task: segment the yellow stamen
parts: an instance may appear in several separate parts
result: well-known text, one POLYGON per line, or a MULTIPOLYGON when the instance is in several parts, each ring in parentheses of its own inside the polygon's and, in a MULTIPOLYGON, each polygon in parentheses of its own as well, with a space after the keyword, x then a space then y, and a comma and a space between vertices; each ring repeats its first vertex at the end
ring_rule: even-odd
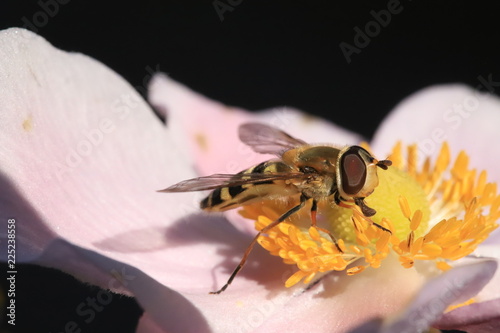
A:
POLYGON ((350 275, 354 275, 362 272, 366 267, 364 266, 356 266, 351 268, 350 268, 346 270, 347 274, 350 275))
POLYGON ((419 226, 421 221, 422 221, 422 217, 423 215, 421 210, 416 210, 412 218, 411 219, 410 229, 413 231, 417 230, 419 226))
MULTIPOLYGON (((427 157, 420 167, 418 161, 418 148, 415 144, 407 148, 407 157, 403 155, 403 145, 398 142, 389 158, 393 163, 389 169, 378 171, 379 183, 374 192, 365 199, 366 204, 378 212, 368 219, 355 204, 346 208, 335 205, 330 199, 318 203, 318 227, 311 226, 310 203, 302 209, 258 239, 259 244, 273 255, 282 257, 285 263, 296 265, 298 269, 285 283, 288 288, 302 281, 309 284, 320 272, 335 271, 344 271, 349 275, 360 274, 368 266, 375 268, 383 266, 383 260, 391 253, 397 255, 402 266, 411 269, 417 260, 432 260, 441 271, 451 268, 450 263, 469 254, 497 228, 497 221, 500 217, 500 200, 496 184, 487 182, 487 171, 478 172, 469 168, 469 156, 464 152, 460 152, 450 169, 451 154, 447 142, 442 145, 439 155, 434 163, 427 157), (326 233, 325 228, 335 238, 336 242, 326 233), (347 267, 355 262, 355 266, 347 267)), ((297 204, 298 198, 289 198, 288 202, 272 201, 245 206, 240 213, 245 217, 254 219, 256 229, 260 230, 297 204)))
POLYGON ((410 219, 411 215, 411 212, 408 201, 407 201, 406 197, 402 196, 400 196, 399 199, 399 204, 402 212, 405 218, 410 219))

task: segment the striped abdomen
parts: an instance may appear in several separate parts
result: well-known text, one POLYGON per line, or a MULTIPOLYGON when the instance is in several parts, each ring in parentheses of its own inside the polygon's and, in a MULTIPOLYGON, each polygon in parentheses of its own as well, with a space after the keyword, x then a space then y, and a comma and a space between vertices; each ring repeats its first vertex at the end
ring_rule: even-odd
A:
MULTIPOLYGON (((213 190, 206 198, 201 201, 200 206, 203 209, 209 211, 223 211, 259 201, 282 196, 288 196, 297 193, 297 189, 293 186, 286 185, 283 180, 265 180, 246 184, 224 187, 213 190)), ((237 175, 252 174, 261 174, 290 172, 290 167, 282 162, 277 160, 263 162, 255 166, 241 172, 237 175)))

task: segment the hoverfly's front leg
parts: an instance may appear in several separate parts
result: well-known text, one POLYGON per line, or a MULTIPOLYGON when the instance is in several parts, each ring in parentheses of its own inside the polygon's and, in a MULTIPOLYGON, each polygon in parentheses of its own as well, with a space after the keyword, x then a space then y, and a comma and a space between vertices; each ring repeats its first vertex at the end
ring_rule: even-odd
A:
POLYGON ((341 198, 339 192, 337 191, 336 190, 333 194, 334 201, 337 206, 344 208, 352 208, 352 204, 347 204, 345 201, 345 199, 341 198))
MULTIPOLYGON (((354 204, 360 208, 362 213, 367 217, 370 217, 376 214, 376 210, 366 205, 364 201, 365 197, 355 197, 353 201, 354 201, 354 204)), ((345 199, 341 198, 338 191, 334 193, 334 198, 335 204, 341 207, 346 208, 353 208, 350 205, 345 203, 345 199)))
POLYGON ((331 232, 326 229, 317 226, 317 221, 316 217, 317 213, 317 201, 314 199, 312 199, 311 214, 311 223, 313 227, 325 233, 330 236, 330 237, 340 253, 343 253, 337 242, 335 237, 331 234, 331 232))
POLYGON ((379 229, 392 235, 392 231, 373 221, 371 218, 367 217, 360 212, 355 210, 355 211, 352 212, 360 219, 362 219, 369 223, 369 224, 374 226, 379 229))
POLYGON ((376 210, 372 208, 368 207, 364 201, 364 198, 354 198, 354 201, 357 206, 360 207, 360 208, 362 212, 366 217, 370 217, 376 214, 376 210))
POLYGON ((232 282, 238 273, 243 267, 248 257, 261 234, 265 233, 279 224, 285 220, 290 216, 302 208, 307 200, 304 196, 301 196, 299 204, 293 207, 282 215, 276 220, 271 223, 259 231, 247 248, 240 262, 231 275, 228 280, 226 284, 220 289, 218 291, 210 292, 210 294, 219 294, 226 290, 232 282))
MULTIPOLYGON (((362 213, 363 218, 370 223, 376 227, 391 234, 393 233, 388 229, 384 227, 370 219, 370 217, 376 214, 376 210, 372 208, 368 207, 364 201, 364 198, 354 198, 354 202, 360 209, 362 213)), ((341 207, 348 208, 352 208, 343 202, 338 193, 339 192, 335 192, 334 196, 334 200, 337 205, 341 207)))

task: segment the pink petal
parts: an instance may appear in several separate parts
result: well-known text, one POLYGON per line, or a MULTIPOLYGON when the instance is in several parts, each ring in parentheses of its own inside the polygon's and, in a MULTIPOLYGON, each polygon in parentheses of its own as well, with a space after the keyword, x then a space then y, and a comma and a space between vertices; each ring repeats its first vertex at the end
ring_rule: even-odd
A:
POLYGON ((151 316, 147 313, 143 313, 143 314, 139 320, 138 325, 137 323, 136 333, 168 333, 160 327, 158 325, 151 316))
MULTIPOLYGON (((367 319, 376 315, 385 316, 396 311, 406 304, 419 288, 424 280, 413 270, 403 269, 395 259, 388 262, 383 269, 369 269, 362 274, 346 277, 344 272, 327 274, 317 285, 304 292, 301 285, 290 289, 283 288, 283 281, 292 270, 281 267, 273 273, 273 278, 266 282, 266 290, 256 286, 251 289, 235 289, 232 285, 229 291, 217 296, 190 295, 185 293, 186 298, 199 305, 199 309, 208 320, 223 314, 223 321, 209 321, 211 329, 215 332, 230 332, 237 330, 250 332, 307 331, 313 325, 315 332, 345 332, 367 319)), ((173 323, 163 323, 161 327, 168 331, 204 331, 192 326, 187 326, 172 328, 173 323)), ((174 302, 166 299, 160 303, 146 305, 145 311, 153 311, 160 306, 167 308, 175 307, 174 302)), ((273 262, 257 266, 254 273, 257 277, 265 270, 273 268, 273 262)), ((197 319, 197 314, 193 313, 193 324, 197 319)), ((157 317, 154 322, 161 322, 161 318, 157 317)), ((190 325, 190 323, 176 323, 180 325, 190 325)), ((152 319, 155 314, 148 314, 152 319)))
POLYGON ((259 332, 284 332, 309 331, 313 326, 315 332, 348 332, 363 322, 377 316, 385 317, 396 312, 407 304, 424 283, 424 278, 413 269, 403 269, 395 257, 386 259, 380 269, 367 268, 362 274, 346 277, 344 272, 338 273, 332 273, 326 276, 320 284, 308 292, 298 295, 287 303, 271 316, 269 320, 259 328, 259 332))
POLYGON ((435 325, 437 328, 444 329, 456 329, 465 331, 469 333, 483 333, 498 332, 500 325, 500 299, 496 299, 490 301, 478 303, 456 309, 442 316, 435 325))
POLYGON ((292 135, 312 143, 331 143, 341 145, 359 143, 360 137, 335 125, 290 108, 276 108, 258 113, 250 113, 241 109, 227 106, 217 102, 211 101, 163 75, 158 75, 153 78, 150 88, 150 102, 163 113, 167 114, 167 125, 175 135, 175 140, 180 147, 185 147, 184 156, 194 156, 194 163, 200 175, 207 175, 217 173, 236 173, 271 157, 267 155, 259 155, 239 141, 237 131, 239 124, 250 121, 267 123, 282 129, 292 135))
MULTIPOLYGON (((474 258, 468 259, 469 262, 479 259, 493 259, 500 263, 500 243, 493 243, 490 236, 487 241, 479 246, 473 253, 474 258)), ((497 270, 491 280, 475 298, 476 302, 482 302, 489 301, 495 299, 500 299, 500 270, 497 270)))
POLYGON ((454 156, 461 150, 465 150, 471 156, 471 166, 487 170, 490 181, 500 182, 500 169, 496 167, 499 160, 499 154, 495 152, 495 142, 500 141, 500 132, 497 127, 500 122, 500 100, 496 96, 482 93, 462 85, 440 85, 424 89, 410 96, 399 104, 384 121, 375 134, 372 144, 375 152, 386 155, 398 139, 406 143, 419 143, 419 152, 423 155, 435 156, 444 140, 448 141, 454 156))
MULTIPOLYGON (((19 262, 37 260, 42 253, 54 259, 51 266, 60 268, 101 286, 106 286, 108 278, 86 268, 92 264, 79 260, 77 256, 49 247, 57 239, 64 239, 70 244, 98 252, 116 260, 131 264, 158 278, 167 285, 182 280, 189 285, 201 279, 199 274, 184 276, 186 268, 194 264, 193 259, 214 252, 206 264, 210 268, 223 259, 216 251, 216 244, 203 244, 185 252, 175 250, 190 242, 180 239, 175 246, 167 243, 173 238, 172 233, 181 218, 198 211, 198 204, 191 195, 168 196, 155 191, 180 179, 195 176, 177 154, 170 134, 136 92, 121 78, 94 60, 79 54, 69 54, 55 49, 37 35, 18 29, 11 29, 0 33, 0 99, 2 114, 0 125, 0 159, 2 187, 0 209, 3 218, 15 218, 18 250, 17 257, 19 262), (185 267, 178 267, 165 274, 170 258, 175 262, 184 260, 185 267)), ((204 281, 206 290, 211 287, 210 281, 204 281)), ((1 239, 5 240, 7 236, 4 230, 1 239)), ((222 218, 213 218, 224 223, 222 218)))
MULTIPOLYGON (((497 263, 494 261, 484 261, 477 263, 454 268, 449 271, 427 282, 422 290, 418 292, 414 300, 399 314, 393 318, 388 318, 383 321, 379 319, 375 319, 351 332, 353 333, 374 332, 385 333, 418 332, 423 331, 432 326, 433 322, 438 319, 449 305, 466 301, 478 293, 491 278, 497 268, 497 263)), ((458 327, 449 327, 455 329, 458 327)))

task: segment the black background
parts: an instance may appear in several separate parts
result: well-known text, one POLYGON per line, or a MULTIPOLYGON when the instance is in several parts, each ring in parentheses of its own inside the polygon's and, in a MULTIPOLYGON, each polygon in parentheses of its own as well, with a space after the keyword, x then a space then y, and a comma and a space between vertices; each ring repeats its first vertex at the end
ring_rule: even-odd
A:
MULTIPOLYGON (((391 15, 390 22, 376 31, 372 11, 386 10, 393 1, 354 1, 347 4, 336 4, 331 1, 252 1, 248 0, 194 1, 122 1, 113 6, 103 1, 71 0, 48 0, 32 1, 0 0, 0 28, 26 26, 46 38, 58 48, 87 54, 99 60, 120 74, 142 93, 152 70, 160 70, 190 87, 216 100, 253 110, 286 105, 319 115, 370 138, 382 119, 402 98, 426 86, 441 83, 462 82, 475 87, 479 84, 478 76, 491 77, 495 81, 500 81, 498 9, 467 1, 400 1, 400 13, 391 15), (356 26, 363 32, 367 25, 372 29, 358 53, 353 53, 349 64, 339 45, 343 42, 355 46, 356 26), (219 14, 213 4, 219 4, 219 14)), ((75 312, 75 308, 88 297, 96 297, 99 288, 82 285, 69 276, 47 269, 19 265, 17 285, 17 327, 3 326, 8 331, 62 332, 68 320, 78 321, 83 332, 133 332, 142 309, 131 299, 115 297, 91 324, 84 323, 75 312)))

